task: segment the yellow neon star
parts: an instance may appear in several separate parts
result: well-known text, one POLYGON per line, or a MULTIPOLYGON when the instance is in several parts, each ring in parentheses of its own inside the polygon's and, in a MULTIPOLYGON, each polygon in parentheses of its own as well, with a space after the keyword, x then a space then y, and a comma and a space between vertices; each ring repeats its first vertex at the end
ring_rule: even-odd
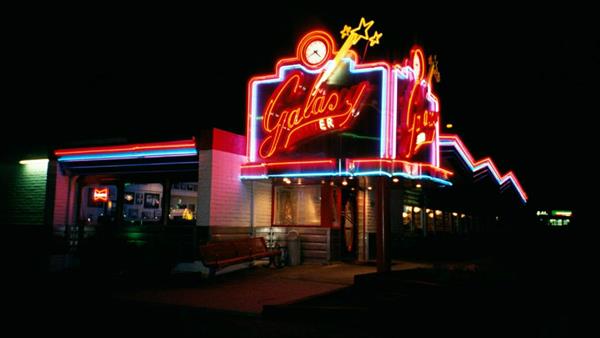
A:
POLYGON ((354 44, 355 44, 362 39, 369 40, 368 30, 369 30, 374 23, 374 19, 368 22, 367 23, 364 17, 362 17, 360 21, 359 26, 351 31, 355 37, 353 43, 354 44), (362 29, 364 29, 364 34, 360 34, 362 29))
POLYGON ((341 31, 340 31, 342 39, 343 39, 350 35, 352 31, 350 30, 353 28, 347 25, 344 25, 344 29, 341 31))
POLYGON ((370 44, 371 47, 377 44, 379 44, 379 40, 382 36, 382 33, 377 33, 379 32, 375 31, 373 36, 372 36, 369 38, 370 44))

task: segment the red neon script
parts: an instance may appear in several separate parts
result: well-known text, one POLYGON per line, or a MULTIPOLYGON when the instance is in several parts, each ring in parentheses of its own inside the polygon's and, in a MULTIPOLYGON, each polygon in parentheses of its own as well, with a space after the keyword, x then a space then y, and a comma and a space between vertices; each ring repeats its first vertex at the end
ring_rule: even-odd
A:
POLYGON ((359 106, 367 95, 369 85, 367 81, 361 82, 349 88, 338 89, 322 88, 312 95, 316 81, 308 85, 302 72, 292 72, 275 90, 267 102, 263 117, 263 129, 265 137, 259 148, 259 153, 262 158, 268 158, 272 156, 278 151, 284 150, 300 141, 325 132, 336 131, 347 129, 359 114, 359 106))

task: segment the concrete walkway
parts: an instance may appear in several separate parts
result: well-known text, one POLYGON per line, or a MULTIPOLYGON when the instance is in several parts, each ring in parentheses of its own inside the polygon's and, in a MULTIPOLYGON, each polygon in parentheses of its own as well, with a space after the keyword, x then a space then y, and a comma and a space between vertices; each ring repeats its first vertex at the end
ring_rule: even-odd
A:
MULTIPOLYGON (((278 269, 269 268, 259 265, 248 269, 217 276, 214 280, 199 280, 193 287, 175 288, 155 288, 123 293, 116 295, 118 299, 169 305, 184 306, 214 310, 240 312, 251 314, 261 314, 264 305, 277 305, 286 304, 328 293, 353 285, 354 275, 375 272, 376 267, 368 265, 357 265, 337 262, 328 265, 308 264, 278 269)), ((392 270, 400 270, 432 267, 428 264, 401 262, 395 262, 392 270)))

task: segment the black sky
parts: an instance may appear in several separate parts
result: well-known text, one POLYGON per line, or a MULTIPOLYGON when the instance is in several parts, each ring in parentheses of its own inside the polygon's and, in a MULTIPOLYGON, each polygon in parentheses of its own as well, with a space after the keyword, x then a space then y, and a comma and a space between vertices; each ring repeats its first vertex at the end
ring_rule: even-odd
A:
POLYGON ((188 136, 213 126, 239 133, 244 133, 246 81, 254 74, 271 72, 277 58, 293 55, 298 38, 311 29, 320 26, 337 36, 344 24, 356 25, 361 16, 375 20, 374 28, 384 33, 380 45, 367 50, 366 60, 400 61, 414 44, 420 44, 428 54, 437 54, 442 80, 435 88, 441 101, 443 123, 451 122, 476 158, 491 155, 501 170, 513 169, 534 201, 569 206, 573 204, 572 165, 582 151, 592 148, 590 126, 599 110, 594 103, 599 67, 599 42, 590 8, 533 8, 526 11, 502 7, 434 9, 391 7, 355 10, 290 8, 277 10, 227 4, 213 9, 180 9, 163 12, 159 7, 149 12, 87 9, 74 14, 70 12, 18 17, 8 31, 4 49, 5 61, 6 102, 2 141, 12 146, 3 153, 9 158, 84 139, 119 137, 156 139, 188 136), (10 130, 20 130, 20 136, 10 136, 10 130), (8 123, 7 114, 15 119, 8 123))

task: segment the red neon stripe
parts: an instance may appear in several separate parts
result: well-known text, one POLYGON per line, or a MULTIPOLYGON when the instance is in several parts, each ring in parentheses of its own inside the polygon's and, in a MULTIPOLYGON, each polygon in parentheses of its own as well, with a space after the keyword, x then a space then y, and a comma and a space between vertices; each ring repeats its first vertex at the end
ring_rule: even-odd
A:
POLYGON ((255 164, 247 164, 240 166, 243 168, 267 167, 271 166, 292 165, 313 164, 328 164, 335 163, 335 160, 329 159, 331 160, 314 160, 298 161, 276 162, 265 163, 255 164))
POLYGON ((501 175, 498 169, 493 161, 489 156, 476 162, 460 138, 456 135, 440 135, 440 139, 449 140, 454 141, 456 146, 458 146, 463 153, 467 156, 467 159, 474 168, 483 165, 487 164, 488 168, 493 171, 494 175, 500 180, 499 184, 504 184, 509 178, 513 182, 514 186, 518 189, 523 198, 527 201, 528 197, 517 178, 515 174, 511 171, 507 172, 505 175, 501 175))
POLYGON ((56 156, 75 155, 84 154, 101 153, 127 152, 148 150, 165 149, 190 148, 196 148, 195 138, 190 140, 162 142, 152 143, 134 144, 115 146, 94 147, 78 148, 74 148, 57 150, 54 152, 56 156))

